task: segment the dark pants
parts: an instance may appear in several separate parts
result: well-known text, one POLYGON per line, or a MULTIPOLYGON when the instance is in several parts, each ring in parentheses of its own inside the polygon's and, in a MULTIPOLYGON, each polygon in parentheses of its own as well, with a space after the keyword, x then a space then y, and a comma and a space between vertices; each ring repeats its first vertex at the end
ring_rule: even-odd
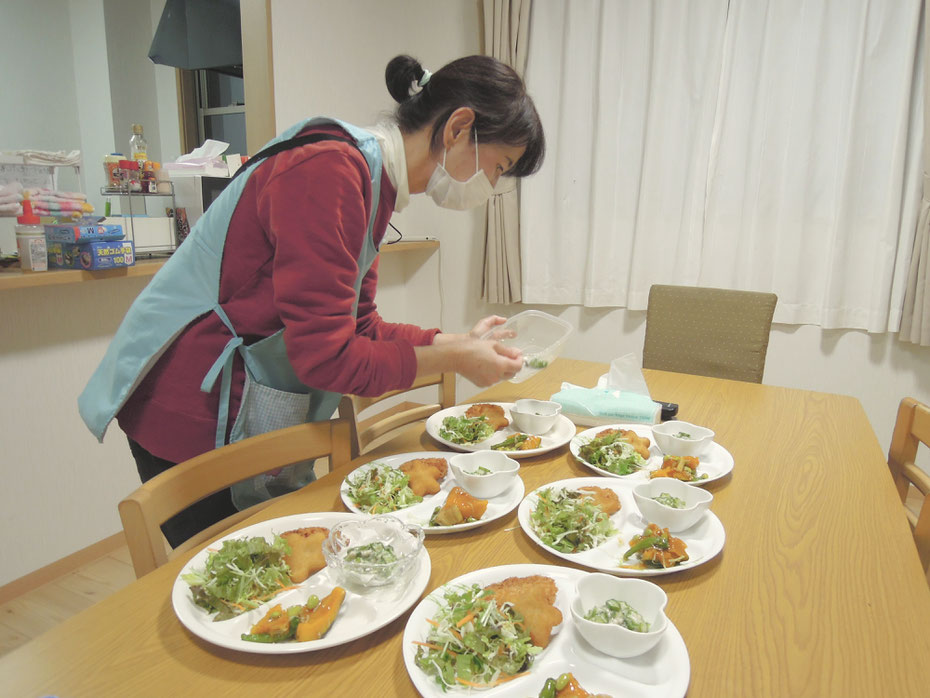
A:
MULTIPOLYGON (((161 525, 161 529, 173 549, 192 536, 238 511, 232 503, 231 491, 227 488, 205 498, 176 514, 161 525)), ((142 481, 145 482, 175 465, 171 462, 154 456, 130 438, 129 445, 142 481)))

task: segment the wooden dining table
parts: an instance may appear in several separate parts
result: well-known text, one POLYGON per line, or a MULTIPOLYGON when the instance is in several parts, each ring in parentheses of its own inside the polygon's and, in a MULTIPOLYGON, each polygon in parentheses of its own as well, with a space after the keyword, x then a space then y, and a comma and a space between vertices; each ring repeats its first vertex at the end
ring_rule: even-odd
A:
MULTIPOLYGON (((881 449, 860 403, 853 397, 650 370, 643 371, 653 398, 680 404, 679 418, 714 429, 717 442, 732 454, 735 464, 731 474, 706 486, 714 495, 712 509, 727 531, 724 551, 706 564, 654 579, 668 594, 667 614, 683 636, 690 659, 689 697, 930 696, 930 591, 881 449)), ((409 611, 379 630, 353 642, 326 650, 281 656, 257 655, 219 648, 194 636, 177 620, 170 600, 173 583, 190 554, 167 564, 0 659, 0 695, 22 697, 53 695, 63 698, 114 696, 417 696, 402 659, 402 636, 409 611)), ((425 539, 433 567, 425 593, 468 571, 509 563, 572 564, 538 547, 518 526, 516 511, 477 529, 425 539)), ((349 470, 378 456, 443 448, 417 423, 383 446, 297 492, 283 497, 242 525, 301 512, 344 511, 338 488, 349 470)), ((562 358, 523 383, 501 383, 468 400, 510 402, 521 397, 549 398, 566 381, 589 387, 608 369, 604 364, 562 358)), ((520 461, 526 492, 558 479, 594 475, 563 448, 520 461)))

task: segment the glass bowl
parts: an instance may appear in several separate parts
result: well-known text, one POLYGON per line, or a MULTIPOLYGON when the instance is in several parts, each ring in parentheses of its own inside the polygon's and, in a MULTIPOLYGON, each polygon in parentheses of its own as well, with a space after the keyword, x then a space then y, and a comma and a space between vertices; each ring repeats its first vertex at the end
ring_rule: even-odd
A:
POLYGON ((423 547, 424 533, 421 527, 411 524, 406 524, 396 517, 387 515, 363 519, 355 519, 341 522, 331 528, 329 536, 323 543, 322 550, 327 565, 344 585, 357 588, 385 586, 408 581, 416 567, 418 556, 423 547))

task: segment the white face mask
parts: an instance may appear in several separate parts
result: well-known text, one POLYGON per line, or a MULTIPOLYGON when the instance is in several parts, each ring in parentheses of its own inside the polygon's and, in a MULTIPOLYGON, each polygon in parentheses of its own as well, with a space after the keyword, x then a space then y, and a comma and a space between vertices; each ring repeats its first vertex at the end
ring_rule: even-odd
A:
POLYGON ((438 206, 455 210, 463 210, 473 208, 487 202, 494 190, 484 171, 479 168, 477 146, 477 136, 475 136, 475 150, 476 172, 468 180, 463 182, 452 177, 444 167, 447 153, 445 150, 442 164, 437 164, 426 187, 426 192, 438 206))

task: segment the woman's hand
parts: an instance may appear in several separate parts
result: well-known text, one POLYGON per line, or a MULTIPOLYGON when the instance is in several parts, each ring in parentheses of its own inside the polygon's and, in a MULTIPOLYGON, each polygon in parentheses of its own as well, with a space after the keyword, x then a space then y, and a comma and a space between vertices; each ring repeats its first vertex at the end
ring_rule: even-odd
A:
POLYGON ((513 377, 523 367, 523 356, 519 349, 506 346, 492 340, 481 340, 470 338, 463 338, 458 341, 449 341, 432 345, 414 347, 417 359, 417 376, 423 376, 448 371, 453 371, 461 375, 479 387, 486 387, 513 377))
POLYGON ((496 315, 492 315, 482 319, 469 331, 468 336, 475 339, 479 339, 491 329, 506 322, 506 318, 496 315))

